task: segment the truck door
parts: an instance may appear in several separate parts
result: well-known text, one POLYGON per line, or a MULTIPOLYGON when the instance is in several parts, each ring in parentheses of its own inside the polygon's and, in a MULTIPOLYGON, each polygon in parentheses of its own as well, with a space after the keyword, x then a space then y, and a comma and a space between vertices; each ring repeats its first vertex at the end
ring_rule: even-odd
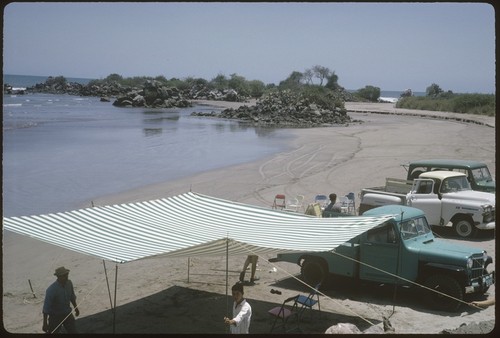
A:
POLYGON ((394 283, 395 277, 385 273, 397 274, 399 240, 396 236, 393 223, 388 222, 383 225, 372 229, 368 231, 361 237, 360 250, 360 272, 359 276, 363 280, 394 283))
POLYGON ((430 225, 440 225, 441 215, 441 201, 438 195, 439 184, 436 184, 432 179, 416 179, 414 183, 412 190, 407 196, 408 205, 423 210, 430 225))

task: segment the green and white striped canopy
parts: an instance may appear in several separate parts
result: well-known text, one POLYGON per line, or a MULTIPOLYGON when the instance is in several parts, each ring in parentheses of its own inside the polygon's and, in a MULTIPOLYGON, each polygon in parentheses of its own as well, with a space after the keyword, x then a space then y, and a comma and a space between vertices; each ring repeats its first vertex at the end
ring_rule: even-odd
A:
POLYGON ((225 255, 228 247, 230 255, 241 254, 258 254, 274 252, 321 251, 329 251, 369 229, 381 224, 391 218, 391 214, 378 217, 357 216, 333 218, 318 218, 302 214, 248 205, 190 192, 176 196, 162 199, 133 203, 88 208, 65 212, 43 215, 3 218, 4 229, 68 249, 112 261, 121 263, 155 256, 178 257, 225 255))

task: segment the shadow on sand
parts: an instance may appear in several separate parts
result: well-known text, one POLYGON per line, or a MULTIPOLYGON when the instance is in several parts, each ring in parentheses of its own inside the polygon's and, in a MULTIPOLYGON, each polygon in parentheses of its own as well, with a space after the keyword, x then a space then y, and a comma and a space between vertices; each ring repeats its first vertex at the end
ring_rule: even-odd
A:
MULTIPOLYGON (((223 320, 226 313, 231 311, 232 297, 221 294, 208 292, 178 286, 174 286, 145 298, 116 307, 116 318, 113 330, 113 312, 108 310, 89 316, 78 318, 77 323, 80 333, 144 333, 153 334, 157 333, 168 334, 220 334, 227 333, 223 320)), ((351 323, 355 325, 361 330, 367 329, 371 325, 361 318, 314 310, 305 313, 300 324, 301 333, 324 333, 327 328, 338 323, 351 323)), ((269 333, 272 323, 268 310, 281 304, 270 302, 255 300, 248 298, 253 310, 252 320, 250 329, 250 333, 269 333)), ((379 324, 380 320, 369 319, 373 324, 379 324)), ((287 298, 283 294, 283 299, 287 298)))

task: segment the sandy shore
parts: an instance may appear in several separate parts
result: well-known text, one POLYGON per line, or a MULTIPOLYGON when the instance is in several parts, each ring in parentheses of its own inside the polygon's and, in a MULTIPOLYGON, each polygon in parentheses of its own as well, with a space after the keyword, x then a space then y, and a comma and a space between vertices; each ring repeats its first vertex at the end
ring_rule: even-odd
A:
MULTIPOLYGON (((340 127, 289 130, 291 137, 289 150, 257 161, 229 167, 170 182, 148 186, 109 196, 102 196, 93 200, 94 205, 103 205, 148 200, 176 195, 190 190, 217 197, 262 206, 271 206, 274 197, 278 192, 290 197, 303 194, 306 202, 311 202, 316 194, 335 192, 341 196, 353 191, 357 197, 361 188, 384 184, 386 177, 405 177, 406 172, 399 164, 422 158, 457 158, 479 160, 487 163, 491 171, 495 172, 495 137, 494 118, 475 117, 480 123, 458 121, 454 119, 417 116, 395 110, 390 114, 364 112, 395 108, 392 104, 346 105, 352 118, 364 122, 340 127)), ((189 260, 152 258, 120 265, 106 262, 109 283, 114 291, 115 272, 118 271, 118 283, 115 333, 226 333, 222 320, 228 305, 225 276, 225 257, 194 257, 189 260)), ((54 280, 53 270, 62 264, 71 270, 70 276, 76 288, 81 314, 77 322, 82 333, 113 333, 113 315, 109 307, 114 295, 108 293, 104 268, 102 260, 63 249, 22 236, 10 234, 3 241, 3 322, 5 330, 15 333, 41 333, 42 321, 41 308, 46 287, 54 280)), ((338 322, 352 322, 362 329, 374 324, 380 325, 383 316, 389 317, 397 333, 436 333, 468 324, 495 320, 494 307, 478 311, 467 308, 457 314, 432 312, 422 307, 414 293, 405 290, 399 291, 393 303, 393 288, 369 285, 357 290, 346 286, 333 286, 324 291, 326 296, 321 299, 322 316, 314 320, 304 320, 304 332, 320 333, 338 322)), ((267 310, 281 302, 285 296, 308 291, 295 279, 300 267, 279 262, 277 272, 271 272, 272 266, 261 256, 257 273, 261 278, 257 285, 246 287, 246 295, 255 310, 250 330, 254 333, 267 333, 270 326, 267 310), (270 294, 270 288, 280 289, 284 295, 270 294)), ((484 248, 495 258, 495 241, 489 234, 466 243, 472 246, 484 248)), ((229 286, 236 282, 245 256, 229 258, 229 286)), ((217 102, 219 107, 238 106, 217 102)), ((494 286, 489 292, 494 295, 494 286)))

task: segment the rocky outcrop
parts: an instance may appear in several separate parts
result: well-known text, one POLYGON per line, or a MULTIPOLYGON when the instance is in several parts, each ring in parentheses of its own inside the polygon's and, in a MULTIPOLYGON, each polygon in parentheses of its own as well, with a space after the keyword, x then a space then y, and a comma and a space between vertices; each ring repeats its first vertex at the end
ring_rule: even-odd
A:
POLYGON ((191 116, 206 116, 230 119, 235 119, 257 126, 282 127, 309 127, 326 126, 351 123, 351 120, 344 107, 337 107, 333 104, 327 106, 303 95, 286 90, 275 92, 266 96, 261 99, 253 106, 248 106, 244 105, 236 109, 228 108, 219 113, 213 112, 209 113, 197 112, 193 112, 191 116))
POLYGON ((174 87, 165 87, 160 82, 153 80, 147 80, 141 90, 134 90, 129 92, 124 95, 118 97, 113 103, 114 106, 121 107, 137 107, 160 108, 185 107, 189 107, 192 105, 188 100, 184 99, 180 91, 174 87))
POLYGON ((189 90, 188 95, 190 99, 204 100, 210 100, 236 102, 246 102, 249 98, 239 94, 236 90, 232 89, 226 89, 222 90, 214 89, 210 89, 207 87, 198 88, 200 87, 194 87, 189 90))
POLYGON ((67 82, 65 78, 61 77, 48 77, 44 83, 39 83, 33 86, 26 88, 26 93, 37 93, 60 94, 64 94, 84 96, 103 97, 115 97, 126 94, 128 92, 139 88, 132 88, 127 86, 123 86, 114 81, 101 83, 103 84, 98 85, 93 82, 85 85, 77 82, 67 82))

